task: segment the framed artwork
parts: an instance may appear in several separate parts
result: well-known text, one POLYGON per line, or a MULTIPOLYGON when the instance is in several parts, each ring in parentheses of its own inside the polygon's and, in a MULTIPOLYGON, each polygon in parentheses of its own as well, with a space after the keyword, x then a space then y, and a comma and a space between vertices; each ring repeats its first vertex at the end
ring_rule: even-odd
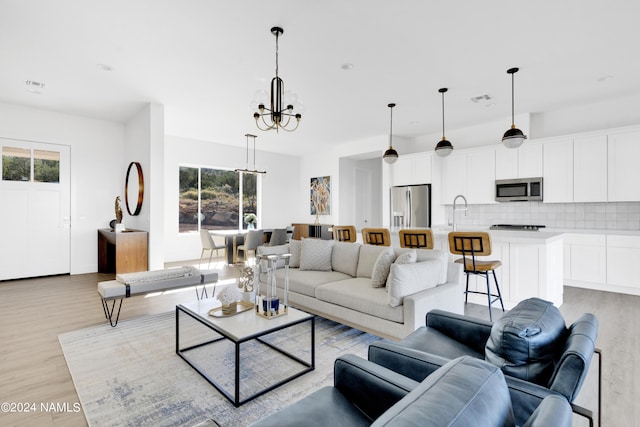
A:
POLYGON ((325 176, 323 177, 310 178, 310 215, 331 215, 331 176, 325 176))

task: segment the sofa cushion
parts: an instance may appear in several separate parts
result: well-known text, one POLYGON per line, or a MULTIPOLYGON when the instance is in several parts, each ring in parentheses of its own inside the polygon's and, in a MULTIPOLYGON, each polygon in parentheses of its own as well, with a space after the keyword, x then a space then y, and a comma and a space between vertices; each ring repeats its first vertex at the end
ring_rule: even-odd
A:
POLYGON ((430 375, 408 394, 378 418, 371 426, 412 426, 416 425, 433 426, 447 426, 456 427, 481 425, 486 426, 514 426, 515 422, 508 388, 502 373, 498 368, 481 360, 466 356, 451 361, 430 375))
POLYGON ((358 261, 358 264, 356 276, 357 277, 371 278, 374 266, 380 254, 390 248, 389 247, 372 245, 361 245, 358 261))
POLYGON ((408 295, 437 286, 441 264, 440 260, 429 260, 425 261, 408 264, 392 264, 388 284, 388 302, 391 307, 396 307, 403 304, 403 298, 408 295))
POLYGON ((399 254, 394 262, 394 263, 399 264, 406 264, 415 263, 417 260, 417 254, 415 249, 411 249, 406 252, 399 254))
POLYGON ((349 278, 349 279, 324 284, 316 287, 316 298, 320 300, 367 314, 384 319, 400 323, 404 321, 402 307, 390 307, 387 302, 387 294, 385 288, 372 288, 370 280, 366 278, 349 278))
POLYGON ((545 386, 546 386, 554 370, 554 361, 563 350, 568 331, 560 311, 550 302, 537 298, 531 298, 520 302, 515 307, 493 323, 490 336, 486 345, 486 360, 501 368, 506 374, 545 386))
MULTIPOLYGON (((294 292, 313 297, 315 297, 317 287, 326 283, 343 281, 352 277, 340 272, 332 271, 328 272, 312 271, 304 271, 297 268, 289 268, 289 288, 290 292, 294 292)), ((284 269, 280 269, 276 271, 276 284, 278 288, 284 288, 284 269)))
POLYGON ((384 287, 386 284, 387 278, 389 274, 391 264, 395 261, 396 257, 395 253, 393 248, 388 248, 379 255, 373 267, 371 278, 371 283, 373 287, 384 287))
POLYGON ((335 241, 310 238, 302 240, 301 248, 300 265, 300 270, 327 271, 331 271, 332 248, 335 241))
POLYGON ((416 251, 417 261, 418 262, 429 260, 438 260, 441 264, 441 268, 439 272, 438 284, 443 284, 447 282, 449 255, 447 252, 438 250, 423 249, 395 248, 394 249, 398 256, 409 251, 416 251))
POLYGON ((336 241, 334 244, 331 257, 331 264, 332 270, 344 273, 354 277, 356 276, 359 255, 360 247, 363 246, 359 243, 344 242, 336 241))
POLYGON ((291 239, 289 243, 289 249, 291 254, 290 263, 290 267, 295 268, 300 268, 301 246, 301 240, 295 240, 291 239))

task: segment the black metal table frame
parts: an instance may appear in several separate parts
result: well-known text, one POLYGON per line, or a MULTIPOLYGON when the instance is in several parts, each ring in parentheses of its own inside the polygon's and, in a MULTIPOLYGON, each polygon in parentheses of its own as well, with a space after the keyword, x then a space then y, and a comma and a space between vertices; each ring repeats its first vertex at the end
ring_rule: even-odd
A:
POLYGON ((198 316, 178 305, 176 308, 176 353, 230 401, 237 407, 315 369, 315 316, 303 319, 251 335, 236 341, 227 336, 226 332, 205 321, 198 316), (282 380, 243 399, 240 399, 240 345, 254 339, 271 348, 306 367, 306 368, 282 380), (199 368, 195 362, 191 360, 185 353, 191 350, 215 343, 228 338, 235 346, 235 388, 233 396, 205 372, 199 368), (262 337, 305 322, 311 322, 311 362, 306 361, 261 339, 262 337), (180 312, 186 314, 210 329, 221 335, 221 337, 198 344, 182 349, 179 346, 179 322, 180 312))

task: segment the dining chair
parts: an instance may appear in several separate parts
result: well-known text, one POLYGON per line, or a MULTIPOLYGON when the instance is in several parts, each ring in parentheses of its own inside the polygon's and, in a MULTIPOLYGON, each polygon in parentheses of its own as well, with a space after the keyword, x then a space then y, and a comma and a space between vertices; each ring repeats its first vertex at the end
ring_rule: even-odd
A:
POLYGON ((210 251, 210 254, 207 268, 209 269, 214 250, 216 253, 216 259, 219 255, 219 250, 223 250, 223 258, 226 251, 226 247, 223 236, 212 236, 209 230, 200 229, 200 234, 202 246, 201 256, 200 259, 202 264, 202 259, 206 251, 210 251))
POLYGON ((338 241, 347 242, 356 242, 356 230, 355 226, 347 225, 349 226, 338 226, 334 225, 332 228, 333 235, 333 239, 338 241))
POLYGON ((243 244, 237 246, 236 251, 236 258, 239 259, 239 254, 242 250, 245 261, 248 261, 250 253, 252 251, 255 259, 256 251, 257 247, 263 245, 264 241, 264 230, 249 230, 246 236, 243 244))

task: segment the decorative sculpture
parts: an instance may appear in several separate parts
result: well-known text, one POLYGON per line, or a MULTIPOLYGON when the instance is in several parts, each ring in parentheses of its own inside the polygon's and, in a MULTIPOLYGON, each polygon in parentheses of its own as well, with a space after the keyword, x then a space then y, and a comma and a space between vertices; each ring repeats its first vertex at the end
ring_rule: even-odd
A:
POLYGON ((122 223, 123 213, 121 206, 121 201, 120 196, 117 196, 115 200, 115 207, 116 223, 118 224, 122 223))

